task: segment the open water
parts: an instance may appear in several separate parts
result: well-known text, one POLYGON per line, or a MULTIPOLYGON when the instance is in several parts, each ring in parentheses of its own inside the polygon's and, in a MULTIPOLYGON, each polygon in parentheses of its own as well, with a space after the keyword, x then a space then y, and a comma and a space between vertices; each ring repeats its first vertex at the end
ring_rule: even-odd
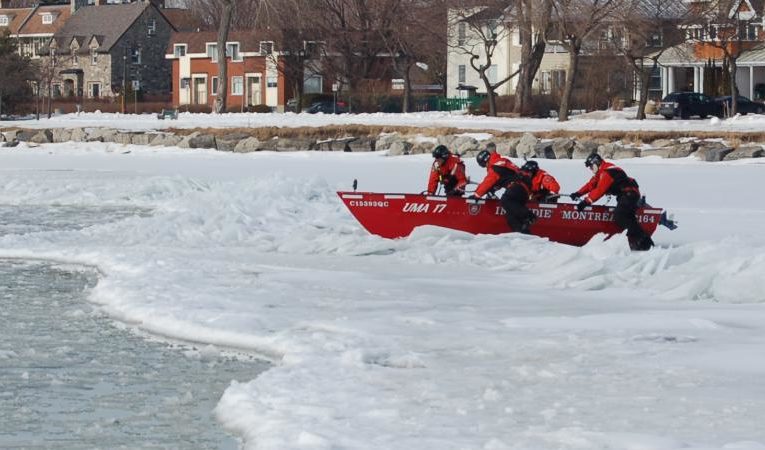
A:
MULTIPOLYGON (((240 443, 223 431, 214 419, 212 411, 230 380, 250 381, 267 368, 267 364, 250 356, 222 351, 213 347, 159 341, 110 319, 87 301, 88 291, 98 282, 98 273, 92 269, 46 261, 0 260, 0 449, 38 448, 65 449, 161 448, 166 449, 237 449, 240 443)), ((41 221, 39 211, 27 209, 16 214, 7 207, 2 207, 0 233, 80 228, 84 222, 93 223, 112 221, 137 212, 70 208, 52 215, 56 223, 41 221), (25 217, 35 221, 25 228, 25 217)))

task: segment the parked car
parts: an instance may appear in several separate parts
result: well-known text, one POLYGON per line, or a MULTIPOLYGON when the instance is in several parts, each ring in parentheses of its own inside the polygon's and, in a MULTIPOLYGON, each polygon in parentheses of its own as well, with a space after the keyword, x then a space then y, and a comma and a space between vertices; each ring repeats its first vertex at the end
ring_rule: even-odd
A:
POLYGON ((313 114, 316 113, 323 113, 327 114, 340 113, 348 113, 348 108, 347 103, 338 100, 335 104, 332 100, 326 101, 327 100, 313 103, 305 112, 313 114))
MULTIPOLYGON (((763 114, 765 111, 765 104, 751 101, 750 99, 744 96, 738 96, 737 107, 738 113, 745 115, 749 113, 758 114, 763 114)), ((715 99, 721 106, 722 111, 729 111, 732 107, 732 96, 723 96, 715 98, 715 99)))
POLYGON ((722 116, 722 104, 717 102, 711 97, 704 94, 692 92, 675 92, 666 96, 661 102, 659 108, 658 113, 668 119, 675 117, 680 117, 684 119, 688 119, 692 116, 697 116, 704 118, 711 116, 722 116))

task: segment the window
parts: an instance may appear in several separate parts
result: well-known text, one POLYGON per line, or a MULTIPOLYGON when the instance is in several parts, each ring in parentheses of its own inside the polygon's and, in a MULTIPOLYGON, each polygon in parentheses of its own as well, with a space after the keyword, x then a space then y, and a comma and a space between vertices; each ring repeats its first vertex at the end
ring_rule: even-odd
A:
POLYGON ((48 13, 42 15, 42 23, 45 24, 52 24, 53 22, 53 15, 48 13))
POLYGON ((305 94, 318 93, 322 93, 323 78, 319 75, 313 74, 306 74, 304 78, 303 91, 305 94))
POLYGON ((97 98, 100 97, 100 93, 101 85, 100 83, 94 83, 89 83, 89 96, 93 98, 97 98))
POLYGON ((217 44, 213 43, 207 43, 206 46, 206 53, 207 57, 211 58, 212 63, 213 62, 217 62, 218 61, 218 57, 217 44))
POLYGON ((215 96, 217 95, 218 87, 218 78, 219 77, 215 76, 211 78, 211 95, 215 96))
POLYGON ((466 40, 467 28, 467 24, 464 22, 460 22, 458 25, 458 38, 457 45, 460 46, 464 45, 466 40))
POLYGON ((320 45, 318 42, 312 41, 307 41, 304 43, 305 57, 309 59, 319 57, 320 45))
POLYGON ((663 44, 663 37, 661 32, 657 32, 652 34, 649 39, 649 46, 652 47, 661 47, 663 44))
POLYGON ((174 47, 174 57, 179 58, 177 57, 182 57, 186 56, 186 50, 187 48, 186 44, 175 44, 174 47))
POLYGON ((541 75, 541 93, 546 94, 557 93, 561 91, 565 84, 566 73, 565 70, 552 70, 548 71, 543 71, 541 75))
POLYGON ((53 92, 53 97, 56 98, 61 97, 62 95, 62 91, 61 84, 53 84, 52 88, 53 92))
POLYGON ((273 50, 273 42, 267 41, 261 41, 260 44, 260 54, 263 55, 268 55, 272 54, 273 50))
POLYGON ((131 64, 140 64, 141 62, 141 48, 135 47, 130 49, 130 56, 131 64))
POLYGON ((181 89, 185 89, 189 88, 191 79, 187 77, 183 78, 181 78, 180 83, 180 85, 181 89))
POLYGON ((488 69, 486 73, 487 79, 488 77, 489 82, 493 84, 497 82, 498 69, 498 65, 491 65, 488 69))
POLYGON ((97 65, 98 61, 98 55, 96 50, 91 50, 90 54, 91 58, 91 65, 97 65))
POLYGON ((243 93, 243 77, 239 76, 234 76, 236 77, 232 77, 231 90, 231 95, 242 95, 243 93))
POLYGON ((8 26, 10 21, 9 22, 9 17, 5 15, 0 15, 0 26, 8 26))
POLYGON ((151 19, 148 21, 147 30, 147 34, 151 36, 156 34, 156 19, 151 19))
POLYGON ((239 43, 227 43, 226 48, 226 56, 231 58, 233 62, 234 61, 242 61, 242 58, 238 48, 240 48, 239 43))
POLYGON ((267 77, 267 87, 270 88, 274 88, 278 86, 278 80, 276 76, 271 76, 267 77))
POLYGON ((76 49, 73 48, 71 52, 72 61, 72 65, 77 66, 79 62, 78 59, 78 55, 76 49))
POLYGON ((459 65, 458 68, 458 82, 461 83, 465 83, 466 81, 466 66, 464 65, 459 65))

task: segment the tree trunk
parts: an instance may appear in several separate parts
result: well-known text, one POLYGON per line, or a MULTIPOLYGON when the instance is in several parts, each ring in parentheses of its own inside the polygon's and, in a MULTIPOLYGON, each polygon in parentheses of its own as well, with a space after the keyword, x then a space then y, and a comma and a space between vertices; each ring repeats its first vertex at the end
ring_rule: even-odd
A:
POLYGON ((566 74, 567 76, 564 90, 559 108, 558 119, 561 123, 568 120, 569 107, 574 87, 576 74, 579 60, 580 46, 576 44, 566 46, 569 53, 569 66, 566 74))
POLYGON ((731 103, 730 116, 733 117, 738 113, 738 89, 736 80, 737 72, 737 58, 733 57, 729 57, 730 84, 731 96, 731 103))
POLYGON ((233 14, 234 5, 233 0, 223 0, 223 9, 218 31, 217 42, 218 66, 218 87, 215 102, 215 112, 220 113, 225 112, 227 105, 228 79, 227 70, 226 42, 227 42, 233 14))
POLYGON ((524 114, 528 107, 526 100, 530 96, 527 96, 527 91, 531 89, 527 82, 528 63, 532 53, 531 36, 531 26, 527 17, 524 13, 526 13, 526 2, 519 2, 520 8, 520 25, 518 30, 521 47, 520 69, 516 86, 513 112, 517 114, 524 114))
POLYGON ((481 72, 480 77, 484 83, 485 87, 486 87, 487 97, 489 107, 488 116, 495 117, 497 116, 496 107, 496 98, 494 92, 494 88, 485 73, 486 72, 481 72))
POLYGON ((410 75, 411 64, 407 64, 403 73, 404 79, 404 89, 402 105, 402 112, 406 113, 411 112, 412 106, 411 78, 410 75))

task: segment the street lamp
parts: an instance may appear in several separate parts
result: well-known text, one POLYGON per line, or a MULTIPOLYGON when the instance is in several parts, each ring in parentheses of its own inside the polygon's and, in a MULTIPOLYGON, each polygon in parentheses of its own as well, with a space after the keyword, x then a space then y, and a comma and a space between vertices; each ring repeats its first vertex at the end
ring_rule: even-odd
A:
POLYGON ((123 67, 122 88, 121 111, 122 115, 126 113, 126 87, 127 65, 127 44, 125 44, 123 54, 123 67))

